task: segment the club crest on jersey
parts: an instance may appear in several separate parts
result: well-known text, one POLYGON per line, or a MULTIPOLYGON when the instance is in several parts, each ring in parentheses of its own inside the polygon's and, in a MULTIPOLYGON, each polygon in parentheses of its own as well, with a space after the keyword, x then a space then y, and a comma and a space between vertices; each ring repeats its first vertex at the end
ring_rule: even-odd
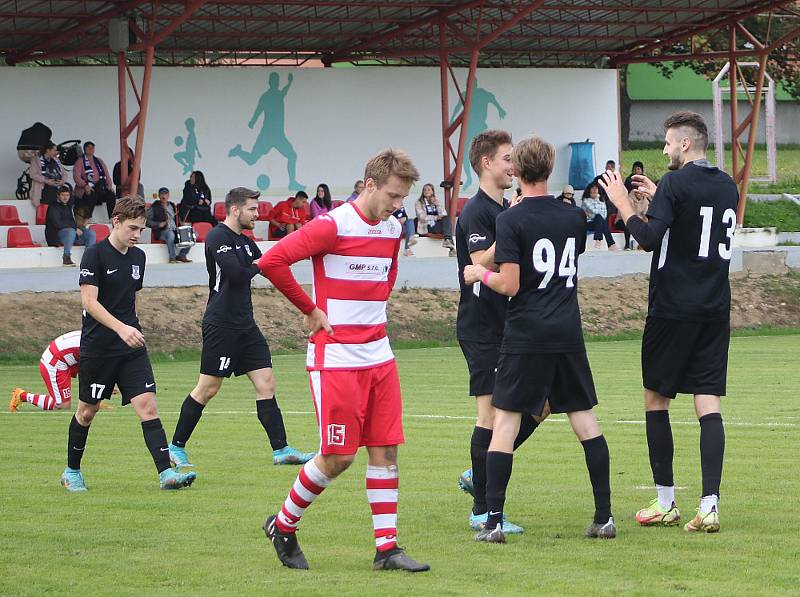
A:
POLYGON ((132 270, 131 275, 134 280, 139 280, 140 278, 140 272, 139 265, 132 265, 132 270))

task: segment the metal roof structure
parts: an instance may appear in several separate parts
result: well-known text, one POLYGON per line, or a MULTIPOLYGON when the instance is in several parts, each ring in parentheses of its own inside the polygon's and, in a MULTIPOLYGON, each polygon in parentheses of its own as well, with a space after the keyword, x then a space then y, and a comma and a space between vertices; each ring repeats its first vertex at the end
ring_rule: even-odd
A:
MULTIPOLYGON (((453 218, 458 197, 475 76, 477 67, 614 67, 628 63, 715 59, 729 63, 732 89, 745 77, 736 63, 742 59, 758 60, 758 74, 748 101, 752 110, 740 120, 736 93, 731 95, 731 127, 734 143, 732 175, 746 197, 759 113, 761 92, 770 53, 800 35, 800 3, 796 0, 493 0, 289 0, 0 0, 0 54, 10 66, 28 62, 50 65, 116 65, 120 110, 120 151, 124 184, 135 190, 139 175, 153 66, 230 66, 303 65, 311 61, 324 67, 338 63, 422 66, 439 66, 442 115, 443 180, 441 184, 453 218), (767 33, 760 38, 744 27, 743 19, 768 13, 767 33), (771 26, 778 10, 789 15, 798 25, 773 36, 771 26), (132 86, 140 110, 129 120, 126 113, 127 82, 132 86), (454 87, 463 109, 454 119, 448 119, 450 84, 454 87), (136 131, 134 167, 127 179, 127 140, 136 131), (145 66, 140 93, 130 66, 145 66), (466 83, 457 77, 453 67, 469 67, 466 83), (709 39, 725 40, 724 51, 710 49, 709 39)), ((742 222, 745 204, 741 201, 737 219, 742 222)))
POLYGON ((478 67, 587 67, 612 65, 629 61, 664 60, 662 47, 711 31, 720 30, 746 17, 778 8, 795 11, 797 2, 769 0, 557 0, 499 1, 399 0, 307 1, 241 0, 219 1, 189 0, 0 0, 0 52, 11 65, 29 61, 51 64, 116 64, 116 56, 109 48, 108 22, 113 18, 128 18, 133 42, 127 57, 129 64, 142 64, 145 47, 155 40, 155 65, 227 65, 302 64, 313 59, 328 65, 336 62, 428 66, 439 65, 441 52, 447 52, 451 66, 469 66, 471 47, 481 42, 478 67))

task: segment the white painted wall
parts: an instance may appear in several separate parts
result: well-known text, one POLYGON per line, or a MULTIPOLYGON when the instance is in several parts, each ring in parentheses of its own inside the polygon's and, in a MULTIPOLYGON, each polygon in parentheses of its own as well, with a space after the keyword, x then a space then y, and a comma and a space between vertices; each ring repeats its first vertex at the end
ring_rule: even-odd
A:
MULTIPOLYGON (((256 187, 257 176, 267 174, 272 182, 265 195, 280 197, 287 196, 286 159, 274 150, 251 166, 227 154, 237 142, 250 150, 262 125, 260 120, 251 131, 247 126, 271 72, 279 72, 281 89, 292 72, 294 80, 285 100, 286 135, 297 153, 297 179, 312 196, 318 182, 328 182, 338 199, 348 195, 369 156, 390 145, 408 151, 422 173, 423 182, 433 182, 437 187, 442 178, 442 153, 440 135, 439 70, 435 68, 361 68, 345 69, 155 68, 147 124, 142 179, 148 195, 161 186, 168 186, 178 198, 186 177, 172 155, 181 149, 173 143, 176 136, 186 137, 185 118, 195 118, 197 143, 203 158, 196 159, 195 168, 203 171, 217 199, 233 186, 256 187)), ((518 140, 534 131, 556 145, 558 155, 550 189, 557 191, 567 182, 570 153, 568 143, 589 138, 596 142, 596 160, 599 165, 618 155, 618 125, 615 71, 586 69, 487 69, 478 71, 478 86, 492 92, 507 115, 501 120, 495 107, 489 105, 486 123, 491 128, 505 128, 518 140)), ((16 144, 21 130, 39 119, 52 128, 55 143, 72 138, 96 141, 98 154, 112 167, 118 159, 117 141, 118 117, 115 68, 98 67, 29 68, 0 67, 0 197, 11 197, 23 165, 16 156, 16 144)), ((136 104, 132 94, 128 99, 129 107, 136 104)), ((462 195, 474 193, 475 184, 462 195)))

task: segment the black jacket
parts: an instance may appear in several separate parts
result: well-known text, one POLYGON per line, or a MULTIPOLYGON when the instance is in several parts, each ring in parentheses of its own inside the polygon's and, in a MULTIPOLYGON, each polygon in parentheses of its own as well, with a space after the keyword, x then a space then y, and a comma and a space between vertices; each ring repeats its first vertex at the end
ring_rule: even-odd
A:
POLYGON ((73 212, 74 205, 72 201, 66 204, 57 201, 56 203, 49 205, 47 211, 45 229, 45 238, 49 246, 57 246, 61 244, 58 235, 58 231, 64 228, 69 228, 76 229, 77 227, 73 212))
MULTIPOLYGON (((154 240, 160 240, 161 232, 165 230, 165 228, 161 228, 160 224, 168 220, 166 212, 163 207, 160 200, 156 200, 152 205, 148 213, 148 220, 147 225, 151 228, 152 232, 151 235, 154 240)), ((172 207, 175 215, 176 227, 180 225, 178 213, 178 209, 174 203, 170 201, 169 203, 172 207)))
MULTIPOLYGON (((217 221, 212 217, 211 204, 199 204, 200 199, 198 189, 187 180, 183 190, 182 199, 179 206, 181 219, 190 223, 206 221, 216 225, 217 221)), ((210 189, 207 187, 201 190, 206 201, 212 201, 210 189)))

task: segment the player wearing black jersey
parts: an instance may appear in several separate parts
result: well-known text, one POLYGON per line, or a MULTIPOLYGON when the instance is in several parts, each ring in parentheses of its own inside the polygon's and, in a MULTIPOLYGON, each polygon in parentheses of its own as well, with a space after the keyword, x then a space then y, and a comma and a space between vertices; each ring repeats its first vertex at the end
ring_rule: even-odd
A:
POLYGON ((494 260, 500 267, 497 273, 479 264, 466 266, 464 276, 466 283, 481 282, 496 292, 511 297, 505 321, 492 403, 495 409, 493 433, 486 460, 487 472, 486 495, 488 518, 485 528, 476 535, 475 540, 496 543, 506 542, 502 521, 506 489, 511 475, 514 445, 523 415, 541 415, 547 403, 552 412, 567 413, 572 428, 583 447, 594 495, 595 509, 593 521, 586 531, 586 537, 614 538, 617 530, 611 514, 608 447, 592 408, 598 403, 583 340, 577 292, 577 256, 585 251, 586 223, 582 210, 547 194, 547 181, 553 169, 555 154, 553 146, 537 136, 519 142, 512 152, 513 167, 524 194, 520 204, 497 217, 497 239, 494 260))
MULTIPOLYGON (((492 436, 494 410, 491 404, 508 299, 479 283, 469 284, 464 281, 463 270, 467 265, 480 264, 496 270, 494 262, 496 217, 510 207, 504 196, 504 191, 512 186, 513 171, 511 165, 512 138, 506 131, 490 130, 477 135, 471 143, 469 157, 472 167, 479 175, 480 186, 478 191, 465 205, 457 221, 455 234, 459 276, 460 296, 456 326, 457 336, 470 373, 469 392, 476 398, 477 418, 471 439, 470 452, 472 468, 461 474, 458 485, 473 495, 473 505, 470 517, 470 526, 476 531, 484 527, 487 516, 486 496, 486 455, 492 436)), ((535 418, 525 415, 514 448, 522 444, 534 431, 543 417, 535 418)), ((506 533, 522 533, 521 527, 505 521, 503 526, 506 533)))
POLYGON ((253 229, 258 216, 258 192, 240 187, 231 190, 225 197, 226 219, 207 234, 205 245, 205 256, 209 279, 209 296, 203 320, 203 341, 199 381, 184 401, 169 450, 171 460, 179 467, 191 467, 185 446, 199 421, 205 406, 220 390, 224 377, 247 374, 256 391, 256 410, 258 418, 267 433, 273 452, 273 464, 303 464, 313 457, 315 453, 303 453, 288 445, 283 419, 274 394, 275 384, 269 347, 254 319, 251 295, 251 280, 260 271, 256 263, 262 254, 256 243, 242 232, 253 229))
POLYGON ((113 229, 107 239, 86 250, 81 261, 79 280, 83 310, 79 366, 79 404, 69 426, 67 466, 61 478, 62 485, 69 491, 87 491, 80 467, 87 440, 90 425, 99 408, 101 400, 109 399, 115 386, 119 387, 123 405, 131 404, 141 421, 145 442, 154 460, 162 489, 178 489, 191 484, 195 477, 194 473, 183 474, 170 468, 166 436, 157 411, 155 381, 136 311, 136 292, 142 288, 145 271, 145 253, 135 245, 146 225, 145 202, 139 197, 125 197, 117 201, 112 216, 113 229))
POLYGON ((739 194, 732 178, 706 161, 707 129, 701 115, 680 111, 665 120, 665 144, 663 152, 670 160, 668 173, 655 185, 643 175, 633 176, 637 192, 654 197, 644 220, 635 214, 619 174, 607 175, 602 182, 629 230, 642 248, 653 253, 650 276, 649 305, 642 344, 642 364, 648 449, 657 495, 650 505, 637 513, 636 518, 641 525, 673 526, 681 521, 675 500, 672 463, 674 450, 668 410, 672 399, 679 393, 693 394, 695 410, 699 420, 702 481, 702 495, 697 515, 683 527, 688 531, 715 532, 719 530, 718 499, 722 473, 725 440, 720 396, 725 395, 729 339, 730 289, 728 277, 739 194))

